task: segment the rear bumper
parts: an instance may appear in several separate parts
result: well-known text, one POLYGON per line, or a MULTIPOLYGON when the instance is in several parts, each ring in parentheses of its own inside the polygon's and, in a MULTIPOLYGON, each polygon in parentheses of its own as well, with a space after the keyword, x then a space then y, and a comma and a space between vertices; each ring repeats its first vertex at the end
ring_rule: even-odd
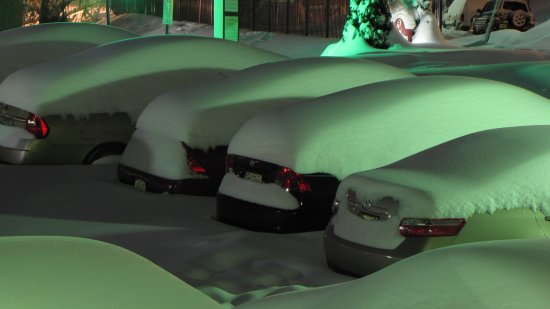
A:
POLYGON ((171 194, 186 194, 210 196, 215 196, 221 181, 221 179, 192 179, 172 180, 149 174, 145 172, 120 164, 117 166, 117 173, 119 181, 126 184, 134 186, 136 185, 136 180, 141 180, 145 187, 146 192, 160 193, 167 192, 171 194))
POLYGON ((0 146, 0 162, 2 163, 15 164, 23 164, 28 151, 24 150, 8 148, 6 147, 0 146))
POLYGON ((251 230, 263 232, 286 233, 301 232, 321 230, 325 228, 331 216, 331 212, 330 207, 324 207, 319 205, 314 212, 312 205, 314 201, 305 199, 301 201, 301 205, 298 209, 292 210, 285 210, 261 205, 234 198, 230 196, 218 193, 217 199, 216 216, 219 221, 251 230))
POLYGON ((419 238, 407 239, 399 247, 394 250, 384 250, 366 246, 351 242, 336 235, 332 224, 328 224, 324 234, 324 248, 327 264, 333 269, 338 272, 354 276, 364 276, 379 270, 410 256, 421 252, 426 244, 428 238, 419 238))

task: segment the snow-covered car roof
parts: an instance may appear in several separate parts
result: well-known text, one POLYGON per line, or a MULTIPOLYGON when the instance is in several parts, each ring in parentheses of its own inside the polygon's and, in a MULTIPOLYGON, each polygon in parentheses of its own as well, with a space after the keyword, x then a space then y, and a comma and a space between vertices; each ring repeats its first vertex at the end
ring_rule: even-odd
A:
POLYGON ((345 196, 345 191, 350 188, 357 192, 359 199, 375 201, 383 197, 391 197, 400 203, 399 213, 403 217, 456 218, 469 218, 475 213, 492 213, 497 210, 530 207, 534 210, 539 210, 546 215, 550 215, 550 177, 545 168, 550 165, 550 126, 528 126, 522 127, 502 128, 474 133, 436 146, 384 167, 351 175, 345 178, 340 185, 337 196, 345 196))
POLYGON ((164 134, 185 141, 189 146, 205 148, 220 145, 228 145, 233 135, 245 121, 260 111, 279 106, 284 106, 296 101, 324 95, 338 91, 380 81, 414 76, 412 73, 376 62, 343 58, 322 58, 318 57, 287 60, 259 65, 235 73, 227 78, 209 83, 191 93, 185 87, 159 96, 147 106, 138 119, 137 127, 164 134))
POLYGON ((355 59, 318 57, 287 60, 259 65, 234 73, 226 79, 220 79, 196 88, 191 92, 186 87, 161 95, 151 102, 139 116, 137 127, 122 157, 120 162, 131 167, 170 179, 181 179, 189 176, 188 166, 181 159, 182 141, 192 148, 208 149, 227 145, 242 124, 254 115, 263 110, 295 103, 341 90, 377 81, 414 76, 413 74, 381 63, 355 59), (154 159, 156 153, 162 160, 154 159))
POLYGON ((221 77, 224 73, 267 62, 285 59, 284 56, 241 44, 213 38, 193 36, 165 35, 130 39, 108 44, 57 60, 19 70, 6 78, 0 85, 0 101, 26 110, 42 116, 53 114, 72 114, 78 116, 101 112, 127 112, 135 120, 147 103, 160 94, 182 85, 196 84, 208 78, 221 77))
POLYGON ((222 308, 217 302, 150 261, 126 249, 107 243, 84 238, 53 236, 5 236, 0 238, 0 249, 3 253, 0 257, 0 271, 2 275, 2 303, 12 308, 159 308, 204 308, 213 309, 222 308))
POLYGON ((547 292, 546 287, 550 285, 550 271, 547 266, 550 261, 550 239, 522 239, 516 240, 488 241, 451 246, 427 251, 407 258, 367 276, 344 283, 314 288, 266 297, 236 306, 235 309, 268 309, 291 308, 311 309, 354 308, 504 308, 543 308, 547 306, 547 292))
POLYGON ((106 43, 136 37, 137 35, 122 29, 114 27, 95 24, 79 23, 49 23, 33 26, 16 28, 0 32, 0 81, 12 73, 27 66, 45 62, 70 55, 106 43))
POLYGON ((527 61, 525 62, 519 62, 492 64, 456 66, 442 67, 420 67, 409 70, 418 75, 441 75, 445 74, 477 77, 490 79, 504 82, 516 85, 536 93, 550 99, 550 61, 527 61))
POLYGON ((0 47, 17 44, 43 42, 76 42, 87 43, 97 45, 139 36, 138 35, 126 30, 116 27, 91 23, 78 23, 65 22, 61 23, 49 23, 11 29, 0 32, 0 47))
POLYGON ((336 93, 295 105, 262 112, 245 123, 234 136, 229 146, 228 153, 240 155, 274 163, 304 174, 324 172, 341 179, 350 174, 387 165, 423 150, 455 138, 479 131, 502 127, 529 125, 550 125, 550 101, 525 89, 495 81, 476 78, 455 76, 427 76, 379 82, 336 93))
POLYGON ((373 52, 360 54, 352 57, 378 61, 401 68, 408 69, 414 69, 451 68, 455 66, 480 65, 496 64, 533 61, 550 61, 550 54, 543 51, 531 50, 523 50, 468 48, 454 48, 442 49, 428 48, 420 49, 414 49, 394 50, 373 52))

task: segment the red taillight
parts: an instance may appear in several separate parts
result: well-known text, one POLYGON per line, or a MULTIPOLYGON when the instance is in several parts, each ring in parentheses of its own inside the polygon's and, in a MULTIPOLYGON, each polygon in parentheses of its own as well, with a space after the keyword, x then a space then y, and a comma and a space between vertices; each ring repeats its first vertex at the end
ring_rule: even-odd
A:
POLYGON ((277 174, 274 182, 282 187, 288 191, 291 190, 295 190, 299 192, 310 192, 312 191, 310 186, 307 182, 303 180, 303 175, 296 173, 290 169, 285 167, 278 167, 277 174))
POLYGON ((449 236, 454 236, 458 234, 465 224, 466 220, 461 218, 439 219, 410 218, 406 218, 401 221, 399 228, 400 234, 405 237, 426 237, 449 236))
POLYGON ((30 113, 29 112, 26 122, 26 130, 31 133, 36 137, 38 138, 42 138, 46 137, 49 131, 48 127, 45 121, 34 114, 30 113))
POLYGON ((188 161, 188 165, 191 171, 198 174, 202 174, 206 175, 206 169, 196 160, 190 155, 187 156, 188 161))

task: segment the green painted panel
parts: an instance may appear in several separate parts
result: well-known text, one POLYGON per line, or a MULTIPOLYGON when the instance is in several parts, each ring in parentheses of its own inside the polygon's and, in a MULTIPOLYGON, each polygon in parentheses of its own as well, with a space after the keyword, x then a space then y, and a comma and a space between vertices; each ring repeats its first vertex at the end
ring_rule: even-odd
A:
POLYGON ((173 0, 164 0, 163 5, 163 19, 162 23, 165 25, 169 25, 172 24, 173 20, 173 0))
POLYGON ((238 16, 225 16, 224 19, 224 37, 226 40, 235 41, 237 42, 239 38, 239 31, 238 16))

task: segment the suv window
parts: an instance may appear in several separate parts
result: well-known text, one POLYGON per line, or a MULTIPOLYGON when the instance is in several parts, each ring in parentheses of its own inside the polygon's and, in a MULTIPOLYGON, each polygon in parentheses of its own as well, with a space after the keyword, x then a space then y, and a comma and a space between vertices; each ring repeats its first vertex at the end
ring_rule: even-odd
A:
POLYGON ((528 12, 528 8, 527 7, 524 3, 509 1, 505 2, 504 1, 503 8, 506 10, 511 10, 515 11, 518 10, 522 10, 526 12, 528 12))
POLYGON ((484 12, 492 11, 495 4, 495 2, 494 1, 490 1, 488 2, 484 5, 484 6, 481 11, 484 12))

